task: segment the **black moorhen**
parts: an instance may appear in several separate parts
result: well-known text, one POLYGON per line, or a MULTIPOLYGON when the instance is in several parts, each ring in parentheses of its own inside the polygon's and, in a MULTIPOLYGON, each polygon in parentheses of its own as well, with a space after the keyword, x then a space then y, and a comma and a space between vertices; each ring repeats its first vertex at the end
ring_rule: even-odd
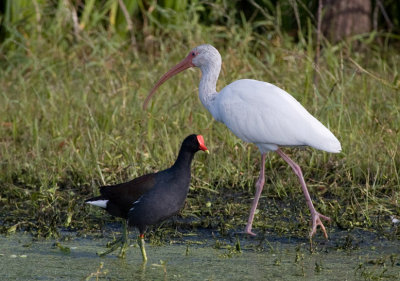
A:
POLYGON ((172 216, 178 213, 183 206, 189 189, 191 174, 191 163, 195 153, 200 150, 208 152, 202 136, 193 134, 186 137, 182 143, 178 156, 174 164, 169 168, 160 172, 143 175, 131 181, 111 186, 106 186, 100 187, 100 191, 101 195, 87 200, 85 202, 102 208, 112 215, 124 219, 124 232, 123 237, 115 242, 113 248, 99 255, 105 255, 115 250, 121 245, 120 257, 124 257, 127 244, 127 238, 126 219, 129 225, 138 228, 140 233, 138 241, 145 262, 147 258, 144 245, 144 234, 148 226, 155 224, 172 216))

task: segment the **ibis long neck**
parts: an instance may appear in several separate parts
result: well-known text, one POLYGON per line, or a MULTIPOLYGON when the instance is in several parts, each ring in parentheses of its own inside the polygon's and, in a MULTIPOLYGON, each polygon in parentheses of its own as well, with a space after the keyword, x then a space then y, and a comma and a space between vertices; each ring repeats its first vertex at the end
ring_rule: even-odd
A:
POLYGON ((213 108, 213 103, 216 96, 218 94, 216 90, 216 86, 221 67, 221 63, 217 61, 201 67, 202 75, 199 86, 199 97, 202 103, 210 112, 214 117, 213 108))

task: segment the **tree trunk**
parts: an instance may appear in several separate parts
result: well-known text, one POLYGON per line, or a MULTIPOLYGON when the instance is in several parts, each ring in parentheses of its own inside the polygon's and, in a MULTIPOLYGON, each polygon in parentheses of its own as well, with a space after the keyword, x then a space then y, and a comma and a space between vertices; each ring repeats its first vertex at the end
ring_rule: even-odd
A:
POLYGON ((323 0, 323 7, 322 29, 323 33, 331 42, 335 43, 353 35, 365 33, 369 32, 371 29, 371 0, 323 0))

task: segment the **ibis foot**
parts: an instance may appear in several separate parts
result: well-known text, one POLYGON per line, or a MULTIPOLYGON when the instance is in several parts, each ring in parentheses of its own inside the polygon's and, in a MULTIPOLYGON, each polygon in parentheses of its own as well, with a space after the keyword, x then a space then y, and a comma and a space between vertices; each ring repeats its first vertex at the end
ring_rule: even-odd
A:
POLYGON ((325 227, 322 222, 321 219, 325 220, 329 222, 331 219, 328 217, 321 214, 317 212, 313 212, 312 215, 312 229, 309 235, 310 239, 311 238, 316 234, 318 224, 320 226, 324 234, 324 236, 327 240, 328 238, 328 236, 325 227))
POLYGON ((255 237, 258 235, 252 232, 253 231, 248 231, 245 229, 244 231, 240 231, 234 232, 234 235, 247 235, 251 237, 255 237))
POLYGON ((257 234, 256 234, 250 230, 252 229, 247 227, 246 227, 244 231, 245 232, 241 232, 243 233, 254 237, 255 236, 257 236, 257 234))

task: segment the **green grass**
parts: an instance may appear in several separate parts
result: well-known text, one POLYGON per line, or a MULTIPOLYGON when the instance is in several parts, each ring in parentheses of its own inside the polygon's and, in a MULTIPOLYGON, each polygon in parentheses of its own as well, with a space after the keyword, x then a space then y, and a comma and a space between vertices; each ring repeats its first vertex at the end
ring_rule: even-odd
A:
MULTIPOLYGON (((84 36, 80 42, 73 42, 69 35, 57 37, 54 33, 29 41, 13 36, 4 43, 1 50, 0 88, 0 220, 3 230, 27 229, 46 236, 57 234, 57 227, 69 227, 73 229, 88 229, 102 222, 101 212, 84 205, 84 199, 98 193, 98 186, 121 182, 142 174, 166 168, 173 162, 183 138, 192 133, 202 133, 211 155, 197 154, 194 161, 192 187, 182 216, 194 218, 192 225, 212 228, 223 233, 244 227, 258 174, 260 155, 255 146, 241 142, 223 125, 216 122, 199 101, 197 90, 200 70, 186 71, 160 87, 147 112, 141 107, 149 89, 164 72, 181 60, 192 47, 204 42, 212 43, 221 51, 223 66, 217 89, 240 78, 251 78, 271 82, 289 92, 336 135, 342 144, 343 153, 331 154, 311 149, 284 149, 302 168, 316 208, 334 219, 329 228, 351 229, 361 227, 390 235, 390 215, 400 216, 399 141, 400 131, 399 52, 389 47, 382 47, 374 40, 361 39, 364 43, 362 51, 352 51, 351 43, 335 46, 323 46, 318 85, 313 85, 313 49, 293 41, 286 35, 269 39, 251 32, 245 27, 197 27, 189 25, 177 30, 172 28, 161 37, 141 46, 137 57, 120 41, 104 31, 84 36)), ((309 214, 296 177, 284 161, 272 153, 267 159, 266 184, 254 225, 254 229, 307 237, 309 214)), ((398 230, 393 237, 400 238, 398 230)))

